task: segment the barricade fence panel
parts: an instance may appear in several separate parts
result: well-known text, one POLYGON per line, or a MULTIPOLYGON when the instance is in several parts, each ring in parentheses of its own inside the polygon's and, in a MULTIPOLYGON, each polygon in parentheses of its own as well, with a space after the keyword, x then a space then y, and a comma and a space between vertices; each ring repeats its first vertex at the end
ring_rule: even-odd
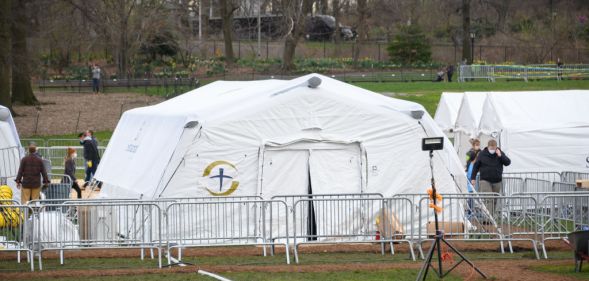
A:
POLYGON ((268 245, 281 244, 285 246, 286 252, 286 262, 290 263, 288 248, 288 235, 284 236, 284 241, 277 241, 273 235, 279 236, 276 231, 283 229, 288 233, 288 220, 286 204, 282 201, 272 200, 259 200, 242 198, 237 200, 215 200, 211 201, 201 200, 193 200, 171 203, 166 210, 166 223, 165 234, 169 253, 168 260, 170 264, 173 249, 179 249, 178 259, 181 260, 181 249, 191 247, 246 245, 268 245))
POLYGON ((577 180, 589 180, 589 173, 575 172, 566 171, 562 173, 561 180, 562 182, 571 183, 576 183, 577 180))
MULTIPOLYGON (((530 241, 538 259, 539 257, 537 250, 538 232, 536 205, 536 200, 531 197, 524 197, 489 195, 479 195, 463 194, 465 195, 446 196, 442 201, 441 205, 443 209, 438 215, 441 230, 443 230, 445 238, 449 240, 472 241, 499 241, 503 253, 503 242, 508 241, 511 250, 511 241, 530 241)), ((421 212, 419 216, 419 237, 422 241, 433 238, 435 232, 433 211, 429 206, 431 202, 429 197, 424 197, 420 201, 418 210, 421 212)))
POLYGON ((549 171, 547 172, 504 172, 503 175, 505 177, 515 177, 520 178, 523 180, 529 179, 533 179, 551 181, 561 181, 561 172, 553 171, 549 171))
POLYGON ((556 64, 550 65, 476 65, 459 65, 459 82, 463 82, 475 79, 486 79, 489 81, 493 82, 497 79, 520 79, 527 81, 530 79, 551 79, 555 80, 570 79, 577 79, 589 77, 589 65, 565 65, 557 66, 556 64))
POLYGON ((70 197, 72 182, 71 178, 67 175, 59 174, 53 174, 49 173, 48 175, 50 183, 45 187, 41 188, 42 199, 57 200, 63 200, 70 199, 70 197))
POLYGON ((509 195, 517 193, 524 192, 524 181, 522 178, 509 176, 507 177, 504 176, 502 179, 503 188, 502 193, 504 195, 509 195))
MULTIPOLYGON (((51 147, 38 147, 38 151, 40 155, 51 162, 51 168, 54 170, 63 170, 65 167, 65 158, 67 154, 67 150, 70 146, 53 146, 51 147)), ((78 169, 84 169, 86 166, 86 162, 83 156, 83 147, 78 145, 79 146, 72 146, 70 147, 75 149, 78 156, 75 160, 77 170, 78 169)), ((101 156, 104 155, 105 147, 99 145, 98 149, 101 156)))
POLYGON ((568 233, 580 230, 589 230, 589 194, 585 193, 571 193, 567 194, 563 194, 547 195, 539 204, 538 210, 542 236, 542 246, 544 257, 548 259, 545 243, 548 240, 559 240, 567 237, 568 233))
POLYGON ((13 200, 0 200, 0 252, 7 251, 16 251, 18 254, 18 262, 20 262, 20 252, 23 251, 27 253, 27 259, 30 263, 30 270, 34 272, 34 266, 32 246, 33 240, 26 234, 34 232, 34 225, 27 222, 28 218, 33 214, 33 210, 30 207, 21 205, 17 202, 13 200))
POLYGON ((349 243, 371 243, 380 242, 384 255, 384 243, 401 242, 407 242, 410 246, 411 258, 415 258, 412 245, 413 227, 413 209, 412 202, 405 198, 315 198, 311 199, 300 199, 293 204, 293 238, 295 259, 298 263, 298 246, 302 244, 326 244, 349 243))
POLYGON ((161 254, 160 247, 162 243, 160 218, 162 217, 161 211, 158 204, 137 202, 110 202, 106 203, 88 202, 69 202, 65 204, 50 204, 41 206, 35 216, 35 227, 36 231, 34 234, 35 246, 39 253, 39 268, 42 269, 42 252, 49 250, 59 250, 62 264, 63 263, 63 250, 108 248, 152 248, 158 250, 158 264, 161 268, 161 254))

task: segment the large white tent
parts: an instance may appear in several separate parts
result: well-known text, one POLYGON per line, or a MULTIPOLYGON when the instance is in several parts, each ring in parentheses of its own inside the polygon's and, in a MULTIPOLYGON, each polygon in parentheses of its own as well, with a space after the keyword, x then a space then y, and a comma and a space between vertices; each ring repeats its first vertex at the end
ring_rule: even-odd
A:
MULTIPOLYGON (((466 157, 465 156, 469 149, 471 148, 470 139, 475 138, 480 138, 479 125, 481 117, 483 113, 483 106, 488 93, 484 92, 465 92, 456 118, 455 131, 454 146, 463 165, 466 165, 465 161, 466 157)), ((485 146, 484 140, 481 140, 481 147, 485 146)))
POLYGON ((480 123, 480 129, 483 135, 489 137, 496 137, 500 146, 507 152, 513 163, 505 171, 561 171, 565 170, 589 172, 589 91, 572 90, 570 91, 545 91, 504 93, 500 92, 492 92, 487 94, 480 123))
MULTIPOLYGON (((281 194, 307 194, 310 181, 314 193, 379 192, 389 196, 393 194, 423 192, 429 187, 429 162, 426 152, 421 151, 420 142, 422 137, 443 135, 421 105, 380 95, 318 74, 312 74, 288 81, 273 80, 245 82, 215 82, 160 104, 127 111, 119 122, 101 162, 96 177, 104 183, 103 193, 109 197, 151 198, 185 196, 210 196, 226 192, 238 181, 238 187, 231 191, 231 195, 259 195, 265 198, 281 194), (323 82, 316 88, 307 87, 310 77, 319 77, 323 82), (211 177, 223 171, 223 177, 211 177), (228 175, 232 180, 220 181, 228 175), (414 114, 424 114, 417 120, 414 114)), ((434 158, 440 191, 454 193, 466 188, 458 158, 447 156, 455 153, 451 145, 446 144, 445 149, 437 154, 445 156, 434 158)))
MULTIPOLYGON (((176 198, 218 196, 260 196, 267 199, 280 195, 332 194, 351 193, 380 193, 386 196, 403 193, 424 193, 430 186, 430 170, 428 153, 421 150, 421 138, 444 135, 422 106, 416 103, 390 98, 319 74, 311 74, 288 81, 275 80, 240 82, 217 81, 157 105, 130 110, 124 113, 109 143, 95 177, 104 183, 100 196, 108 198, 176 198), (316 88, 311 80, 322 81, 316 88)), ((437 187, 441 193, 456 193, 466 191, 466 178, 450 141, 445 137, 445 149, 435 153, 434 164, 437 187)), ((448 214, 459 220, 461 213, 448 214)))
POLYGON ((441 96, 439 103, 434 116, 434 120, 439 127, 444 131, 449 138, 454 138, 454 131, 458 114, 464 95, 464 93, 460 93, 444 92, 441 96))
POLYGON ((20 197, 20 191, 16 187, 14 180, 18 171, 18 167, 20 163, 20 159, 22 151, 19 138, 14 121, 9 109, 3 106, 0 106, 0 184, 8 184, 13 190, 13 198, 18 200, 20 197))

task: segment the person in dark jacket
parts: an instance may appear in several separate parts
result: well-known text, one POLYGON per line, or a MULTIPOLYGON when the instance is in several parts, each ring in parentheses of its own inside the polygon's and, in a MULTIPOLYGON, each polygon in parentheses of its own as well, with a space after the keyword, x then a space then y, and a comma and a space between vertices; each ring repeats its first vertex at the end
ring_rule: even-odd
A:
MULTIPOLYGON (((508 166, 511 164, 511 160, 507 156, 501 149, 497 147, 497 142, 494 140, 490 140, 487 147, 480 152, 473 166, 471 177, 471 182, 474 187, 477 175, 480 171, 479 192, 485 192, 502 193, 502 182, 503 166, 508 166)), ((488 210, 492 212, 496 206, 496 200, 494 200, 494 206, 487 205, 488 210), (493 206, 493 209, 489 208, 493 206)))
POLYGON ((50 182, 42 159, 36 155, 37 149, 35 145, 30 145, 28 149, 29 154, 21 160, 18 172, 15 181, 17 184, 17 188, 21 189, 21 202, 23 205, 30 200, 36 200, 40 198, 41 182, 41 178, 43 181, 43 186, 47 186, 50 182))
POLYGON ((100 158, 99 153, 97 148, 92 140, 91 136, 83 132, 80 136, 80 141, 83 146, 84 155, 83 156, 85 160, 86 164, 86 171, 85 182, 84 186, 87 186, 92 179, 100 162, 100 158))
MULTIPOLYGON (((72 185, 71 187, 77 192, 77 198, 80 199, 82 198, 82 193, 79 184, 77 183, 77 179, 75 175, 76 169, 76 165, 75 160, 77 156, 76 150, 73 148, 69 147, 68 149, 67 147, 67 155, 65 158, 65 170, 64 174, 68 176, 70 178, 72 185)), ((63 177, 65 178, 61 181, 63 182, 67 182, 67 177, 63 177)))

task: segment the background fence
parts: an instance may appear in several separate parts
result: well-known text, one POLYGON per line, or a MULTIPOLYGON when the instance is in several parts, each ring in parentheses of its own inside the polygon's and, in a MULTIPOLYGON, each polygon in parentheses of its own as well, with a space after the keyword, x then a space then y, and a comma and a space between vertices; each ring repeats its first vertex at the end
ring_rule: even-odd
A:
POLYGON ((580 64, 578 65, 564 65, 560 66, 554 65, 471 65, 461 65, 459 68, 459 77, 458 81, 463 82, 478 79, 483 79, 493 82, 499 79, 512 80, 524 80, 522 81, 549 79, 555 80, 570 79, 585 79, 589 78, 589 65, 580 64))

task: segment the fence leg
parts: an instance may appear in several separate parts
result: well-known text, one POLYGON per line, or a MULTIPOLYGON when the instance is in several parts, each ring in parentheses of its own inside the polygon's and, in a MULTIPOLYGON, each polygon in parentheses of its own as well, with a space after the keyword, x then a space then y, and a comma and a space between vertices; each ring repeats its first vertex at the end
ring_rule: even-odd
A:
POLYGON ((39 270, 41 271, 43 270, 42 257, 42 250, 40 250, 38 254, 39 270))
POLYGON ((31 272, 34 272, 34 255, 33 251, 29 250, 28 252, 27 250, 27 257, 29 260, 31 272))
POLYGON ((21 261, 21 251, 17 251, 17 263, 19 263, 20 265, 21 261))
POLYGON ((62 250, 61 249, 59 253, 60 257, 60 265, 64 265, 64 251, 62 250))
POLYGON ((144 248, 141 248, 140 253, 140 258, 143 262, 144 258, 144 248))
POLYGON ((545 259, 548 259, 547 253, 544 241, 542 244, 541 242, 542 252, 543 250, 543 255, 545 259))
POLYGON ((162 268, 162 251, 160 247, 158 245, 158 268, 162 268))
POLYGON ((150 256, 153 261, 154 258, 154 249, 152 248, 150 248, 150 256))
POLYGON ((416 258, 413 246, 413 244, 410 240, 408 243, 409 243, 410 257, 413 261, 416 261, 416 258))

